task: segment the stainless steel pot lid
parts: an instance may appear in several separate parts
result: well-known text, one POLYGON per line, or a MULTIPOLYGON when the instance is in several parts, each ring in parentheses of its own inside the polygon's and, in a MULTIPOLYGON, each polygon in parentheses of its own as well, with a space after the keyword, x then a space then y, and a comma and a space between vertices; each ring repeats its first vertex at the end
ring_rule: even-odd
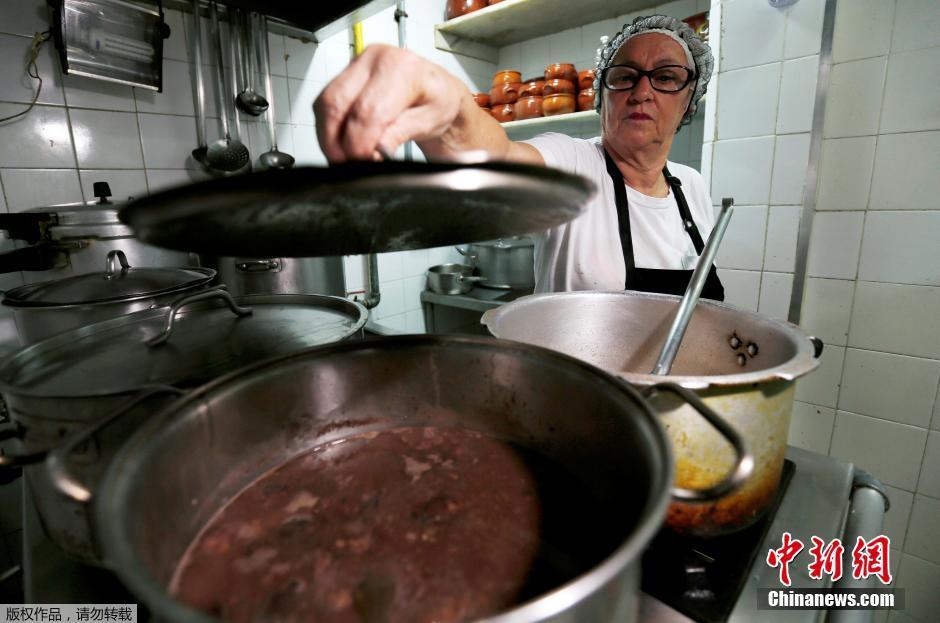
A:
POLYGON ((131 268, 123 252, 118 249, 108 253, 103 273, 88 273, 71 277, 22 286, 9 291, 5 295, 3 304, 14 307, 38 307, 99 304, 135 300, 192 288, 207 284, 215 277, 216 271, 205 268, 131 268))
POLYGON ((130 314, 63 333, 21 349, 0 362, 0 391, 29 396, 72 398, 107 395, 135 391, 152 384, 173 385, 182 388, 194 387, 228 372, 269 357, 297 352, 315 346, 342 340, 362 329, 369 313, 362 305, 337 297, 318 295, 260 295, 233 299, 238 305, 250 308, 250 315, 236 315, 227 303, 228 293, 215 289, 183 297, 171 306, 164 306, 130 314), (174 308, 177 312, 167 339, 156 346, 147 342, 164 337, 167 320, 174 308))
POLYGON ((588 179, 544 167, 506 163, 466 164, 387 162, 376 163, 358 162, 328 167, 305 167, 282 171, 274 170, 211 180, 158 193, 129 204, 120 213, 121 220, 130 225, 141 240, 155 245, 218 256, 295 257, 343 255, 425 248, 529 233, 554 227, 577 217, 596 188, 588 179))

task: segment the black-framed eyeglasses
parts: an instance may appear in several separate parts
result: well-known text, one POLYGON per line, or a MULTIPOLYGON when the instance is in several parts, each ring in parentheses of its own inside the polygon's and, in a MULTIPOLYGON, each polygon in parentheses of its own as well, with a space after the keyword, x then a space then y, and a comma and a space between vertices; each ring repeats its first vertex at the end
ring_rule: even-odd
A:
POLYGON ((602 76, 603 86, 613 91, 623 91, 633 89, 644 76, 648 76, 652 89, 663 92, 678 92, 685 88, 695 77, 695 71, 680 65, 667 65, 644 71, 628 65, 611 65, 604 69, 602 76))

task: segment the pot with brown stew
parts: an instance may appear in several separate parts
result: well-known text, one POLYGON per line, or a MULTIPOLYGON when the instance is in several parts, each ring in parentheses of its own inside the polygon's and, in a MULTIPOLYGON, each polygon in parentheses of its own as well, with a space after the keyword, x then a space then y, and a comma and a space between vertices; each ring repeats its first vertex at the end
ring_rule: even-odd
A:
POLYGON ((488 339, 421 335, 397 337, 318 348, 239 371, 194 391, 151 419, 138 430, 109 468, 96 505, 107 563, 160 620, 184 622, 272 620, 377 621, 635 621, 641 552, 660 526, 670 497, 671 460, 667 438, 647 403, 624 382, 574 358, 529 345, 488 339))

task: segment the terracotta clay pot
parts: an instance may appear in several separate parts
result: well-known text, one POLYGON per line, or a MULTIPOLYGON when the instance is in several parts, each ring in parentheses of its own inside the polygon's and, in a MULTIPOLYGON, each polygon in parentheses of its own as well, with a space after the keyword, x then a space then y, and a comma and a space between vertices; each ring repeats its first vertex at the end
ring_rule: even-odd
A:
POLYGON ((551 116, 575 112, 576 108, 575 95, 564 93, 559 93, 553 95, 547 96, 543 98, 543 112, 544 116, 551 116))
POLYGON ((569 63, 559 63, 548 65, 545 70, 544 76, 547 81, 555 79, 561 79, 566 80, 574 84, 576 84, 578 80, 578 75, 574 65, 569 63))
POLYGON ((449 20, 466 14, 475 11, 488 7, 488 0, 448 0, 445 13, 445 19, 449 20))
POLYGON ((520 91, 520 97, 527 97, 536 96, 541 97, 543 94, 543 88, 545 83, 544 79, 539 78, 537 79, 524 80, 522 88, 520 91))
POLYGON ((494 106, 514 103, 519 97, 519 93, 522 86, 522 82, 516 82, 512 83, 503 83, 492 87, 489 94, 490 100, 490 105, 494 106))
POLYGON ((591 89, 593 86, 595 75, 595 69, 587 69, 579 72, 578 75, 578 82, 579 90, 591 89))
POLYGON ((476 93, 472 95, 477 105, 483 108, 490 108, 490 98, 489 94, 485 93, 476 93))
POLYGON ((500 123, 512 121, 515 119, 514 108, 513 104, 505 104, 503 105, 494 106, 490 108, 491 115, 500 123))
POLYGON ((520 120, 540 117, 543 116, 543 108, 542 103, 544 99, 540 96, 530 96, 528 97, 520 98, 514 105, 515 120, 520 120))
POLYGON ((520 72, 513 70, 500 70, 493 74, 492 86, 494 86, 505 83, 518 83, 522 81, 520 72))
POLYGON ((590 88, 579 91, 577 98, 577 110, 580 111, 594 110, 594 104, 595 92, 593 88, 590 88))
POLYGON ((560 93, 574 95, 576 91, 575 83, 571 81, 563 79, 551 79, 546 81, 543 87, 542 95, 547 97, 548 96, 560 93))

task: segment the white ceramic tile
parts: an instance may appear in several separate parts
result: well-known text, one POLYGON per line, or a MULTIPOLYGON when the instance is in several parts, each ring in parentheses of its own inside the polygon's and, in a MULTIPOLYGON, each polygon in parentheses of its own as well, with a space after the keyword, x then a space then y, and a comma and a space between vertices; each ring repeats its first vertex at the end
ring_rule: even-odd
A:
POLYGON ((292 125, 292 133, 295 153, 293 153, 298 165, 305 165, 326 164, 326 159, 319 147, 315 129, 314 127, 306 125, 292 125))
POLYGON ((759 299, 760 282, 761 272, 720 268, 718 273, 725 290, 725 298, 724 302, 750 311, 757 311, 759 299))
MULTIPOLYGON (((202 49, 201 59, 203 64, 210 65, 216 65, 218 62, 218 56, 216 48, 216 42, 209 19, 203 16, 201 23, 202 49)), ((220 23, 222 38, 223 52, 222 65, 226 67, 230 66, 230 58, 227 52, 226 42, 229 40, 228 35, 228 24, 224 21, 220 23)), ((191 19, 187 19, 185 26, 187 30, 187 36, 190 36, 192 29, 191 19)))
POLYGON ((287 77, 286 52, 286 45, 284 35, 268 32, 268 46, 270 70, 273 76, 287 77))
POLYGON ((343 258, 345 279, 347 292, 351 292, 361 290, 364 286, 364 276, 365 270, 363 264, 363 256, 359 255, 353 256, 344 256, 343 258))
POLYGON ((403 276, 403 265, 402 252, 394 252, 390 253, 382 253, 378 254, 378 267, 380 284, 387 281, 400 280, 403 276))
POLYGON ((363 27, 364 44, 367 46, 380 43, 390 45, 397 46, 397 23, 394 16, 395 12, 395 6, 391 6, 372 15, 363 21, 363 27))
POLYGON ((940 378, 940 361, 858 349, 847 348, 838 408, 844 410, 925 428, 929 426, 937 383, 940 378))
POLYGON ((313 104, 325 85, 319 82, 288 79, 288 85, 290 100, 291 122, 295 124, 310 125, 315 125, 315 120, 313 109, 313 104))
POLYGON ((890 211, 870 212, 866 219, 858 277, 862 280, 940 286, 940 210, 925 211, 890 211))
POLYGON ((933 430, 929 432, 926 449, 917 486, 917 492, 935 498, 940 498, 940 432, 933 430))
POLYGON ((833 65, 831 73, 824 122, 824 138, 873 135, 877 133, 887 59, 885 56, 833 65))
POLYGON ((499 48, 497 65, 502 69, 518 69, 521 65, 521 44, 517 43, 499 48))
POLYGON ((66 203, 79 202, 83 200, 77 169, 64 170, 38 169, 0 169, 0 177, 2 181, 9 212, 18 212, 36 207, 44 207, 66 203))
POLYGON ((381 299, 379 304, 373 311, 374 316, 378 321, 391 316, 405 313, 403 282, 399 279, 394 281, 386 282, 380 282, 380 287, 381 299))
MULTIPOLYGON (((64 108, 36 106, 28 114, 0 125, 0 167, 43 167, 66 168, 75 166, 75 160, 66 112, 64 108)), ((0 104, 0 118, 18 113, 23 107, 18 104, 0 104)))
POLYGON ((818 54, 820 50, 823 17, 825 5, 825 0, 801 0, 787 9, 787 24, 784 45, 784 58, 788 59, 818 54))
POLYGON ((818 65, 818 56, 810 56, 803 58, 788 61, 783 63, 779 108, 776 121, 776 133, 785 134, 811 131, 814 110, 818 65))
POLYGON ((403 264, 402 273, 404 277, 410 277, 423 275, 429 266, 429 255, 426 249, 411 251, 402 254, 403 264))
POLYGON ((868 417, 839 410, 837 414, 830 452, 831 456, 846 461, 850 461, 886 483, 907 490, 914 490, 926 441, 927 431, 920 428, 868 417))
POLYGON ((404 307, 406 311, 421 311, 421 306, 420 295, 425 290, 426 284, 426 276, 422 273, 420 276, 408 277, 402 280, 404 300, 404 307))
MULTIPOLYGON (((898 586, 905 589, 905 605, 904 614, 908 615, 912 621, 923 622, 936 621, 936 615, 940 610, 940 590, 936 590, 940 583, 940 566, 918 557, 904 553, 902 557, 898 579, 898 586)), ((891 619, 898 620, 893 617, 898 612, 892 612, 891 619)))
POLYGON ((797 380, 796 389, 796 399, 805 402, 832 408, 836 408, 840 387, 845 353, 846 349, 843 347, 826 344, 820 358, 820 366, 808 375, 797 380))
POLYGON ((143 164, 140 140, 136 115, 132 113, 86 110, 71 110, 70 115, 76 152, 79 166, 86 169, 143 169, 143 164))
MULTIPOLYGON (((164 20, 170 31, 170 37, 163 40, 163 53, 164 59, 178 60, 189 62, 190 56, 184 24, 183 14, 179 11, 173 10, 164 10, 164 20)), ((186 19, 191 21, 191 13, 186 13, 186 19)))
POLYGON ((940 288, 934 287, 865 282, 861 281, 857 284, 848 345, 855 347, 932 358, 940 358, 940 288))
POLYGON ((200 165, 191 159, 191 151, 196 146, 195 131, 195 119, 191 117, 143 114, 138 114, 145 163, 147 169, 199 169, 200 165))
POLYGON ((680 129, 680 131, 672 137, 672 144, 669 151, 668 160, 674 162, 686 164, 689 159, 690 141, 690 132, 687 125, 680 129))
POLYGON ((837 7, 832 46, 832 58, 835 63, 887 54, 889 50, 895 0, 851 0, 853 1, 839 3, 837 7))
POLYGON ((778 135, 775 142, 774 158, 770 199, 771 205, 801 205, 803 201, 811 138, 809 133, 802 134, 778 135))
POLYGON ((426 329, 425 325, 424 316, 422 311, 410 311, 406 313, 406 329, 408 333, 415 334, 421 334, 426 333, 426 329))
MULTIPOLYGON (((7 212, 7 206, 4 194, 2 185, 2 181, 0 181, 0 214, 7 212)), ((4 239, 0 238, 0 245, 3 245, 3 240, 4 239)))
POLYGON ((890 507, 884 518, 884 532, 891 540, 891 547, 901 549, 904 543, 914 497, 913 493, 888 485, 884 485, 890 502, 890 507))
POLYGON ((940 46, 940 4, 934 0, 898 0, 896 7, 891 48, 892 52, 903 51, 929 47, 940 46))
POLYGON ((49 13, 46 3, 42 0, 5 0, 0 6, 0 33, 5 33, 26 36, 31 36, 37 32, 41 32, 49 28, 49 13))
MULTIPOLYGON (((5 102, 30 103, 34 97, 39 83, 25 72, 31 44, 31 37, 0 35, 0 59, 5 59, 0 65, 0 100, 5 102)), ((38 103, 62 105, 65 103, 58 64, 53 43, 47 42, 43 46, 37 59, 39 74, 43 81, 38 103)))
POLYGON ((582 50, 581 57, 593 60, 596 54, 596 50, 601 47, 600 36, 606 36, 611 37, 621 28, 622 24, 613 19, 608 19, 592 23, 582 26, 581 40, 582 50))
POLYGON ((718 115, 717 126, 719 139, 739 138, 770 135, 774 133, 781 77, 781 63, 770 64, 719 73, 718 81, 718 115))
POLYGON ((554 62, 550 53, 548 35, 521 42, 520 53, 521 70, 526 71, 521 68, 530 68, 534 69, 536 74, 540 71, 544 72, 545 67, 550 63, 554 62))
POLYGON ((98 182, 108 182, 114 201, 123 201, 131 197, 140 198, 148 194, 148 190, 145 171, 141 170, 80 170, 79 175, 84 196, 90 200, 94 200, 93 183, 98 182))
POLYGON ((401 333, 407 333, 407 313, 402 313, 391 316, 385 316, 380 319, 380 324, 386 328, 401 333))
POLYGON ((129 86, 112 83, 76 75, 63 76, 63 82, 68 106, 72 108, 85 108, 133 112, 136 110, 133 89, 129 86))
POLYGON ((855 285, 852 281, 808 278, 806 282, 805 291, 800 323, 805 331, 821 339, 827 344, 846 345, 850 320, 853 308, 853 293, 855 285))
POLYGON ((935 398, 934 411, 932 420, 931 427, 934 430, 940 431, 940 386, 938 386, 937 393, 935 398))
POLYGON ((808 256, 808 275, 812 277, 822 277, 838 279, 852 279, 856 277, 865 212, 817 212, 814 217, 808 256))
POLYGON ((722 35, 721 46, 721 70, 725 71, 745 67, 759 65, 782 60, 786 14, 772 7, 767 2, 733 2, 722 5, 721 25, 722 35))
POLYGON ((788 436, 788 444, 796 446, 807 450, 824 454, 828 454, 835 416, 834 410, 829 408, 803 402, 795 401, 792 409, 790 426, 788 436))
POLYGON ((766 228, 767 206, 749 206, 735 205, 732 216, 716 258, 716 264, 724 268, 731 268, 749 270, 760 270, 762 266, 766 228))
MULTIPOLYGON (((163 76, 164 81, 162 93, 138 88, 134 89, 138 112, 194 116, 194 111, 192 85, 189 65, 184 62, 165 60, 163 67, 164 71, 163 76)), ((212 74, 208 74, 205 79, 210 79, 212 74)))
POLYGON ((291 123, 291 104, 288 83, 288 79, 281 77, 272 77, 272 88, 274 92, 274 101, 273 99, 276 121, 278 123, 291 123))
POLYGON ((873 210, 898 210, 936 208, 936 199, 940 194, 940 176, 935 174, 940 168, 940 131, 880 135, 877 140, 869 206, 873 210))
POLYGON ((889 57, 883 109, 881 117, 881 132, 886 133, 940 129, 940 46, 921 50, 893 54, 889 57))
MULTIPOLYGON (((327 81, 330 80, 344 69, 350 62, 352 50, 352 42, 347 29, 345 29, 323 41, 320 45, 321 51, 325 65, 326 73, 325 77, 327 81)), ((319 59, 314 62, 315 67, 320 63, 319 59)))
POLYGON ((915 495, 907 536, 904 546, 904 552, 926 559, 935 564, 940 565, 940 524, 937 520, 940 516, 940 499, 933 498, 922 495, 915 495))
POLYGON ((582 52, 581 27, 577 27, 555 33, 549 36, 549 54, 552 62, 569 63, 573 63, 584 56, 582 52))
POLYGON ((286 73, 288 78, 325 81, 327 76, 324 54, 317 54, 318 46, 314 41, 305 41, 292 37, 286 37, 284 46, 286 61, 286 73))
POLYGON ((182 170, 183 169, 174 170, 164 169, 160 170, 154 169, 148 169, 146 172, 147 181, 150 192, 153 193, 177 186, 187 185, 199 181, 210 179, 210 174, 201 170, 192 169, 182 170))
POLYGON ((718 141, 713 144, 712 181, 711 187, 713 204, 719 205, 722 197, 734 197, 736 204, 747 205, 766 205, 769 199, 774 143, 774 137, 754 138, 718 141))
POLYGON ((817 210, 864 210, 868 204, 869 188, 874 159, 876 140, 875 136, 838 139, 827 139, 823 141, 818 184, 817 210))
POLYGON ((793 274, 787 273, 764 272, 761 279, 761 288, 758 309, 758 313, 780 320, 787 320, 793 283, 793 274))
POLYGON ((446 246, 444 247, 437 247, 428 250, 428 256, 429 266, 432 266, 449 263, 463 263, 464 261, 462 256, 451 246, 446 246))

